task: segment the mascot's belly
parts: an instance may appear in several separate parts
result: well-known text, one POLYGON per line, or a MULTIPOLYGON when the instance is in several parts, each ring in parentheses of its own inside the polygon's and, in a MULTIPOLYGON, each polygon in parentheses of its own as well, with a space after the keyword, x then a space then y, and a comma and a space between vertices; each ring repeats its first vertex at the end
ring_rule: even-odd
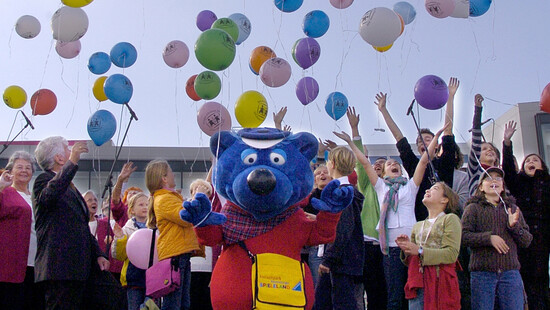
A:
MULTIPOLYGON (((210 289, 213 309, 220 310, 250 310, 252 303, 251 270, 251 259, 238 244, 232 244, 224 249, 219 258, 213 271, 210 289)), ((298 211, 295 214, 268 233, 246 240, 246 245, 252 253, 256 254, 269 252, 285 255, 300 261, 300 251, 306 243, 312 228, 310 223, 299 221, 298 211)), ((312 308, 314 297, 314 288, 310 270, 306 265, 305 287, 307 298, 307 310, 312 308)))

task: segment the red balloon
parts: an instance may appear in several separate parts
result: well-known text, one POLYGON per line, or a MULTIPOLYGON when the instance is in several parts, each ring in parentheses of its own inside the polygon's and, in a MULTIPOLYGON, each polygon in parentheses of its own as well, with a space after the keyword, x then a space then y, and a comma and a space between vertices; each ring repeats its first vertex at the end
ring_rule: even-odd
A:
POLYGON ((57 105, 57 98, 53 91, 46 89, 40 89, 34 93, 31 98, 30 102, 33 115, 46 115, 54 111, 57 105))
POLYGON ((540 109, 545 112, 550 113, 550 82, 543 90, 540 101, 540 109))
POLYGON ((192 100, 197 101, 201 100, 201 99, 196 92, 194 88, 194 83, 197 76, 197 74, 195 74, 188 79, 186 83, 186 92, 187 94, 192 100))

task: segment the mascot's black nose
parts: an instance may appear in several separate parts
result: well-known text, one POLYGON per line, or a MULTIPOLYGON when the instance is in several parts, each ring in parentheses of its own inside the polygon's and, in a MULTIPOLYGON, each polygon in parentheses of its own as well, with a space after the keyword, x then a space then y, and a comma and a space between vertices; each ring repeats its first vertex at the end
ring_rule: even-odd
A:
POLYGON ((247 177, 247 182, 249 187, 252 192, 258 195, 263 195, 261 196, 267 195, 272 192, 276 185, 276 179, 274 175, 270 170, 266 169, 256 169, 250 173, 247 177))

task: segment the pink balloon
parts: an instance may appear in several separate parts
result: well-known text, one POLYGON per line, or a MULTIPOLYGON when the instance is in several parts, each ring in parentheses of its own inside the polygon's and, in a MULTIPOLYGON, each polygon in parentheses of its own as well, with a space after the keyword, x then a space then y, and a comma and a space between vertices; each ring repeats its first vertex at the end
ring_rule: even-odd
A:
POLYGON ((185 65, 189 58, 189 50, 187 46, 183 41, 175 40, 168 43, 164 50, 163 55, 164 60, 167 65, 173 68, 179 68, 185 65))
POLYGON ((426 10, 427 10, 429 14, 437 18, 444 18, 450 16, 453 12, 455 8, 455 0, 426 0, 425 3, 426 10))
POLYGON ((55 48, 60 57, 67 59, 71 59, 79 55, 79 54, 81 50, 81 44, 79 40, 75 40, 77 41, 68 42, 56 41, 56 45, 55 48))
POLYGON ((291 68, 289 63, 285 60, 278 57, 268 59, 268 60, 264 62, 260 68, 259 75, 263 83, 268 86, 273 87, 279 87, 285 84, 290 79, 291 73, 291 68))
POLYGON ((353 0, 330 0, 331 5, 336 8, 339 9, 343 9, 349 7, 353 2, 353 0))
MULTIPOLYGON (((153 230, 148 228, 144 228, 136 231, 129 237, 126 247, 127 256, 131 263, 138 268, 146 270, 149 266, 149 259, 150 255, 151 241, 153 230)), ((158 232, 157 230, 155 245, 153 260, 153 264, 158 262, 157 244, 158 238, 158 232)))
POLYGON ((197 122, 202 131, 209 136, 211 136, 215 133, 219 131, 227 131, 231 129, 231 117, 228 110, 222 105, 216 102, 210 101, 202 105, 197 115, 197 122))

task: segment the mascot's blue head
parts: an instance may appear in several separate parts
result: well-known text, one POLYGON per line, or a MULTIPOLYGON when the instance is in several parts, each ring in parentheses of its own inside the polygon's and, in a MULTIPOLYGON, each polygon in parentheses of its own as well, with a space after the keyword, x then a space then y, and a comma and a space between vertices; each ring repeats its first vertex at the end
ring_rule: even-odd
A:
POLYGON ((310 166, 310 162, 316 155, 318 151, 318 143, 316 138, 311 134, 305 132, 294 134, 272 128, 245 128, 236 133, 225 131, 219 132, 212 136, 210 143, 211 152, 217 157, 217 163, 213 173, 213 181, 218 193, 233 203, 251 214, 256 220, 265 221, 281 213, 294 204, 306 197, 312 190, 314 178, 310 166))

